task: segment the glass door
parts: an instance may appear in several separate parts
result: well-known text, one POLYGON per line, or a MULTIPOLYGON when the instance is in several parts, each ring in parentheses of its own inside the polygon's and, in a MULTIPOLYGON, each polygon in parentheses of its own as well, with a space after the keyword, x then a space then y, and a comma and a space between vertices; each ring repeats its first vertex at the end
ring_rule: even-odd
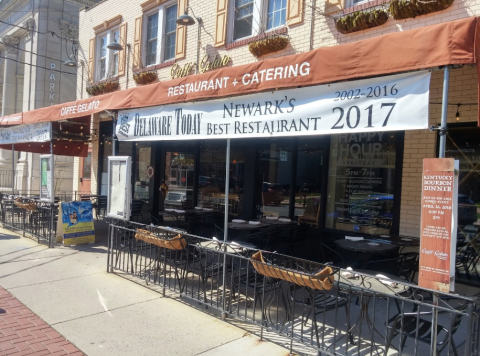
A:
POLYGON ((164 202, 166 208, 178 208, 193 207, 194 174, 194 167, 195 155, 191 152, 186 152, 172 151, 168 150, 165 155, 165 179, 163 183, 168 187, 164 202))

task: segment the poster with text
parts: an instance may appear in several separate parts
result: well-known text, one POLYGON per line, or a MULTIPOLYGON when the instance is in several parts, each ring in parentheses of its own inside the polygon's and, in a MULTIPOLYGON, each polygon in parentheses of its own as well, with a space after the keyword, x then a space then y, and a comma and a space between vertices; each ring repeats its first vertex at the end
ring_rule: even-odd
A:
POLYGON ((92 203, 89 201, 75 201, 73 202, 64 202, 60 203, 61 224, 59 224, 61 229, 61 235, 63 235, 63 242, 65 246, 70 245, 75 245, 95 242, 95 235, 94 228, 92 203))
POLYGON ((324 85, 266 92, 234 97, 126 110, 119 111, 116 133, 119 141, 186 140, 267 137, 285 137, 336 134, 371 133, 379 132, 412 130, 428 128, 428 104, 431 72, 425 71, 324 85))
POLYGON ((53 155, 49 154, 50 155, 41 155, 40 158, 40 200, 52 202, 54 201, 53 171, 53 155))
POLYGON ((422 193, 420 261, 418 286, 448 293, 453 290, 454 286, 457 224, 456 219, 458 192, 458 162, 451 158, 432 158, 423 160, 422 193))

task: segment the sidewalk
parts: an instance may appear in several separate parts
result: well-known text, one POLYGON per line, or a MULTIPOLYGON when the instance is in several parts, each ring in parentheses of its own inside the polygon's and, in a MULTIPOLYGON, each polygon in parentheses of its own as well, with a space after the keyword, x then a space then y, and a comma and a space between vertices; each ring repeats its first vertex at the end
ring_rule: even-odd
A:
POLYGON ((79 356, 84 355, 80 350, 73 345, 26 307, 8 292, 0 287, 0 355, 34 355, 38 356, 43 355, 66 355, 79 356))
MULTIPOLYGON (((73 352, 73 345, 88 356, 101 355, 169 355, 193 356, 234 355, 265 356, 288 355, 288 350, 273 343, 262 341, 256 336, 243 329, 226 322, 189 305, 178 297, 163 297, 158 293, 115 274, 106 272, 106 247, 95 245, 85 245, 74 248, 60 247, 49 249, 29 239, 0 228, 0 285, 39 317, 34 322, 44 326, 43 321, 71 343, 65 351, 73 352)), ((0 333, 0 345, 9 341, 0 333)), ((13 354, 5 350, 0 355, 13 354)), ((11 307, 0 306, 10 312, 11 307)), ((41 353, 30 353, 30 355, 44 355, 41 353)))

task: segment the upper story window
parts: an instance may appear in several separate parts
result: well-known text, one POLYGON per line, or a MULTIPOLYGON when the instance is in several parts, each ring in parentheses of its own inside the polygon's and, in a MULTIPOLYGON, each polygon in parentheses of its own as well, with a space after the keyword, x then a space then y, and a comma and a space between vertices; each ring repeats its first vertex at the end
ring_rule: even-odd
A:
POLYGON ((347 0, 346 3, 346 7, 350 7, 365 3, 371 0, 347 0))
POLYGON ((284 25, 286 21, 286 6, 287 0, 269 0, 268 4, 267 21, 267 30, 284 25))
POLYGON ((157 64, 169 60, 174 59, 175 55, 176 28, 177 10, 177 4, 163 6, 145 15, 146 44, 145 63, 147 66, 157 64))
POLYGON ((119 36, 119 29, 114 29, 104 33, 97 36, 97 49, 96 53, 98 53, 97 60, 97 66, 98 70, 97 75, 97 80, 102 80, 112 76, 118 76, 119 51, 108 50, 107 45, 115 40, 118 42, 120 41, 119 36))
POLYGON ((230 26, 233 27, 233 40, 237 40, 243 38, 257 35, 267 30, 268 30, 285 25, 286 21, 286 14, 287 0, 233 0, 233 21, 231 21, 230 26))

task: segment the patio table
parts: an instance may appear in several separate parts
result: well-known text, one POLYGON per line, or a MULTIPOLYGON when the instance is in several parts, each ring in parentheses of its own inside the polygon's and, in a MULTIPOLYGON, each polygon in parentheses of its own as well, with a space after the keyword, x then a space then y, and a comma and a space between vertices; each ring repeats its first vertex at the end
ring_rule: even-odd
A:
POLYGON ((362 263, 362 267, 365 267, 371 255, 391 254, 396 253, 398 255, 399 247, 395 245, 386 243, 382 243, 374 241, 364 240, 356 241, 345 239, 334 240, 334 242, 337 246, 346 250, 357 252, 359 253, 362 263))
POLYGON ((294 226, 298 225, 297 221, 292 220, 290 221, 286 221, 267 219, 260 219, 260 222, 263 224, 271 225, 276 226, 294 226))
POLYGON ((251 231, 269 227, 269 225, 264 223, 256 224, 249 224, 248 222, 244 223, 229 222, 228 224, 228 228, 231 229, 238 230, 242 230, 247 231, 245 230, 251 231))

